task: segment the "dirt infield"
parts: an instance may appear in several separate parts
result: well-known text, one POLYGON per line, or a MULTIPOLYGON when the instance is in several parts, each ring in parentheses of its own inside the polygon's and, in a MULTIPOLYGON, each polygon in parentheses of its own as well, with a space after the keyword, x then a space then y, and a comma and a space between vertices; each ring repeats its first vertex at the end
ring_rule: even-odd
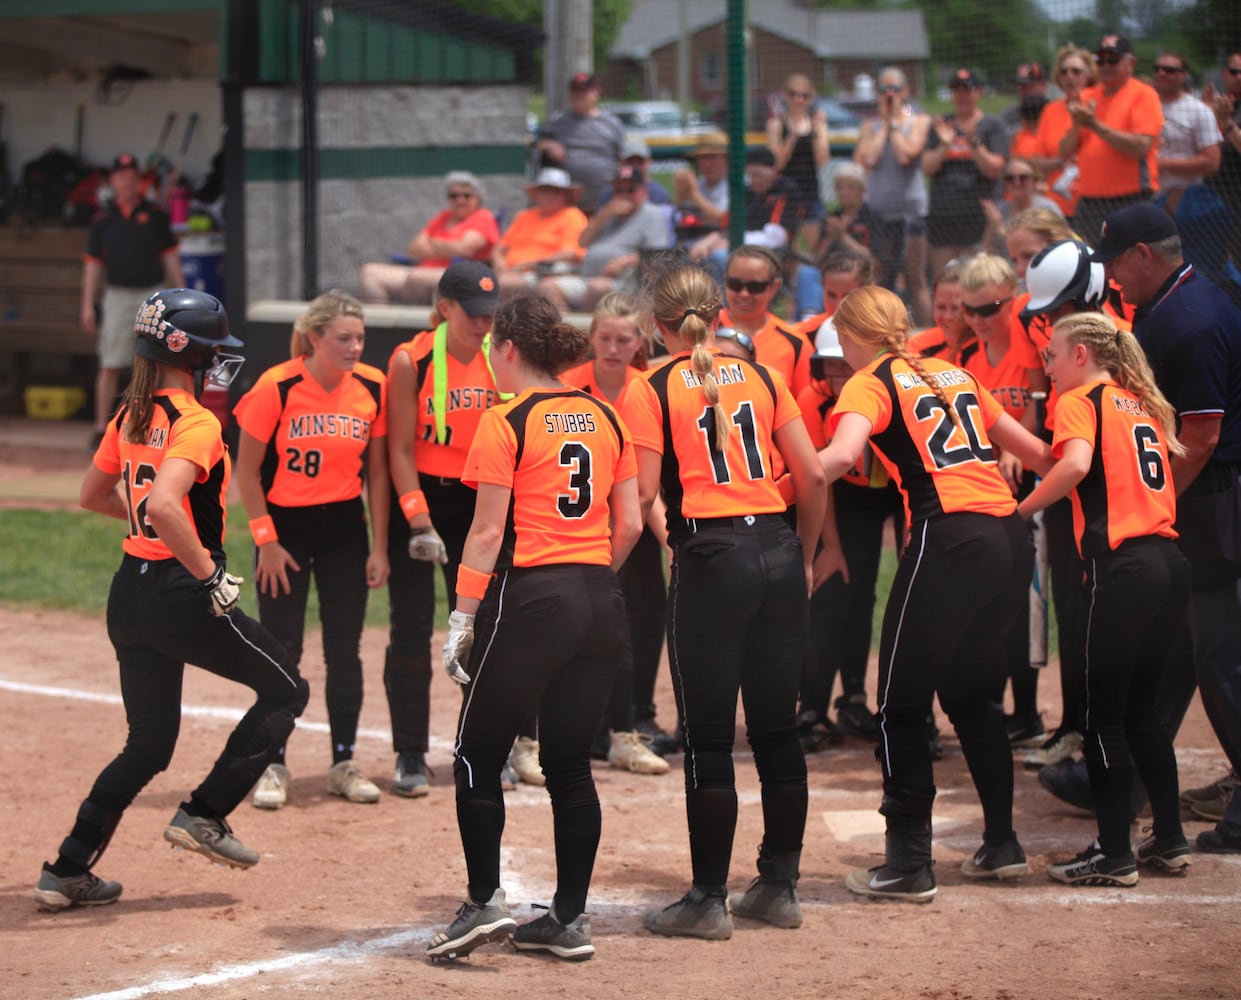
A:
MULTIPOLYGON (((576 966, 490 946, 459 965, 432 965, 422 956, 429 936, 451 918, 463 894, 464 874, 452 800, 449 743, 458 699, 446 678, 436 675, 433 699, 433 793, 413 802, 387 794, 377 806, 351 805, 324 793, 328 751, 318 655, 303 665, 316 692, 288 755, 294 778, 290 806, 272 814, 243 805, 232 819, 239 837, 263 853, 256 869, 237 873, 167 847, 160 834, 185 792, 202 776, 244 703, 238 689, 195 670, 187 671, 181 744, 169 771, 157 777, 128 812, 99 871, 126 886, 118 905, 50 914, 38 912, 30 896, 42 861, 53 854, 94 774, 121 745, 125 730, 111 649, 99 620, 0 608, 0 686, 8 720, 1 741, 0 797, 6 819, 0 846, 0 996, 32 1000, 184 996, 230 998, 309 994, 375 999, 480 995, 592 997, 827 997, 967 1000, 971 998, 1238 997, 1233 959, 1241 915, 1241 857, 1197 855, 1188 878, 1146 876, 1134 890, 1065 889, 1046 880, 1048 859, 1075 853, 1094 835, 1091 817, 1053 802, 1027 770, 1017 774, 1017 828, 1031 860, 1031 876, 1015 886, 967 884, 958 866, 980 843, 981 815, 955 742, 937 768, 936 853, 940 894, 928 907, 875 902, 851 896, 841 882, 850 869, 878 864, 883 842, 872 748, 859 740, 810 758, 811 806, 800 890, 807 922, 796 932, 739 922, 731 942, 661 940, 640 929, 643 910, 672 901, 687 887, 688 868, 681 776, 641 777, 596 766, 605 824, 590 907, 598 955, 576 966)), ((520 921, 552 896, 550 813, 543 790, 523 786, 509 796, 503 880, 520 921)), ((358 760, 387 790, 392 762, 380 671, 384 635, 370 630, 363 641, 369 697, 363 715, 358 760)), ((1182 780, 1197 785, 1220 774, 1224 761, 1196 701, 1178 742, 1182 780)), ((731 883, 738 890, 748 882, 760 833, 757 783, 749 754, 738 755, 742 808, 731 883)), ((661 676, 660 713, 672 717, 670 690, 661 676)), ((1050 719, 1059 713, 1050 697, 1043 698, 1050 719)), ((1188 823, 1191 838, 1206 824, 1188 823)))

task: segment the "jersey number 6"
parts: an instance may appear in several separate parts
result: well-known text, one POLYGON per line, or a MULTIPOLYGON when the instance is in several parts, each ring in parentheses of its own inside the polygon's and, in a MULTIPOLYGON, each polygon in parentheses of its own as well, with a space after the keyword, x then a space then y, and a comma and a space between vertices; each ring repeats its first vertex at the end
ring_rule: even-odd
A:
POLYGON ((1157 446, 1160 438, 1154 427, 1144 424, 1134 425, 1133 433, 1141 479, 1150 490, 1158 492, 1164 489, 1166 482, 1166 476, 1163 457, 1157 446))

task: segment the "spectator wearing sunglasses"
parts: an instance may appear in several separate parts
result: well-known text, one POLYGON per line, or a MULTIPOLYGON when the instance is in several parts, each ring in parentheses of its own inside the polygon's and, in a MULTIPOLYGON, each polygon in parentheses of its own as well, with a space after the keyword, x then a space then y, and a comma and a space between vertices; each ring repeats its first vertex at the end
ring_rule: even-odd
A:
MULTIPOLYGON (((1226 57, 1222 71, 1222 88, 1209 85, 1203 89, 1202 98, 1212 110, 1222 137, 1220 170, 1206 181, 1220 197, 1229 213, 1230 221, 1226 231, 1227 248, 1233 267, 1241 270, 1241 52, 1233 52, 1226 57)), ((1241 301, 1241 296, 1233 294, 1234 300, 1241 301)))
POLYGON ((1078 169, 1075 156, 1063 156, 1060 151, 1060 140, 1073 127, 1069 104, 1078 101, 1082 90, 1097 83, 1098 77, 1093 53, 1070 42, 1060 48, 1056 56, 1056 81, 1064 96, 1046 105, 1039 118, 1036 151, 1028 158, 1046 174, 1049 196, 1057 203, 1066 219, 1072 219, 1076 208, 1078 169))
POLYGON ((1205 179, 1219 170, 1221 160, 1220 133, 1210 107, 1189 92, 1190 72, 1183 57, 1175 52, 1163 52, 1156 57, 1153 83, 1162 103, 1165 120, 1157 152, 1162 189, 1155 201, 1175 219, 1181 236, 1183 255, 1208 279, 1218 284, 1224 280, 1227 251, 1223 236, 1228 226, 1228 214, 1217 194, 1205 185, 1205 179))
POLYGON ((571 77, 568 87, 568 106, 545 122, 536 135, 535 148, 540 158, 539 167, 557 167, 566 171, 574 182, 583 185, 579 206, 589 216, 603 203, 601 196, 604 187, 614 174, 618 163, 622 161, 625 143, 625 127, 614 114, 599 107, 601 91, 597 78, 592 73, 577 73, 571 77))
POLYGON ((1062 216, 1058 203, 1038 191, 1042 184, 1041 174, 1031 160, 1010 156, 1002 176, 1004 197, 999 201, 985 201, 983 205, 988 224, 983 246, 987 251, 1007 258, 1007 247, 1005 241, 1005 231, 1011 220, 1024 212, 1034 208, 1041 208, 1062 216))
POLYGON ((809 341, 768 310, 781 285, 779 260, 770 251, 758 246, 746 245, 736 249, 727 258, 724 282, 726 306, 720 317, 721 326, 736 329, 749 336, 754 345, 757 363, 780 373, 793 392, 794 398, 809 382, 809 357, 813 350, 809 341))
POLYGON ((500 237, 494 215, 483 206, 485 190, 479 178, 467 171, 453 171, 445 176, 446 209, 441 210, 410 242, 406 252, 412 263, 367 263, 362 266, 359 277, 359 297, 363 302, 383 304, 394 302, 429 304, 443 274, 456 258, 488 262, 500 237))
POLYGON ((1136 59, 1131 42, 1125 36, 1109 33, 1103 36, 1095 53, 1100 83, 1083 90, 1078 99, 1068 103, 1072 125, 1059 142, 1059 154, 1065 158, 1076 156, 1079 170, 1078 189, 1080 195, 1075 218, 1076 230, 1092 246, 1100 241, 1102 221, 1110 214, 1127 205, 1150 200, 1160 189, 1157 156, 1158 139, 1165 120, 1158 93, 1150 86, 1134 78, 1136 59))
POLYGON ((766 127, 768 146, 773 155, 776 172, 793 183, 798 192, 806 223, 816 223, 824 211, 819 193, 818 170, 827 165, 830 155, 828 122, 824 110, 816 105, 816 94, 810 80, 802 74, 793 74, 786 80, 784 100, 771 102, 766 127))

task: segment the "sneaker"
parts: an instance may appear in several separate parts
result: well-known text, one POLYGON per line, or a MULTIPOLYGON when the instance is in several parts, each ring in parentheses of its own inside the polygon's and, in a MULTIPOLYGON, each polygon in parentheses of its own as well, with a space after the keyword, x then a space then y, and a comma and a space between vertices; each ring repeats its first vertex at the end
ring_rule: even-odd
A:
POLYGON ((497 888, 485 905, 467 901, 458 909, 456 919, 443 931, 434 936, 427 948, 427 955, 433 959, 455 959, 464 957, 480 946, 503 939, 514 931, 517 925, 511 916, 503 888, 497 888))
POLYGON ((1038 773, 1038 783, 1060 800, 1076 807, 1090 812, 1094 811, 1094 795, 1087 776, 1083 775, 1072 759, 1065 759, 1056 764, 1043 767, 1038 773))
POLYGON ((654 933, 666 936, 691 937, 710 940, 727 940, 732 937, 733 923, 728 911, 725 896, 708 894, 697 887, 693 888, 678 901, 661 910, 651 910, 646 913, 643 923, 646 928, 654 933))
POLYGON ((1230 792, 1238 783, 1238 776, 1236 771, 1230 770, 1226 775, 1205 786, 1181 791, 1180 796, 1181 802, 1188 806, 1202 802, 1212 802, 1220 798, 1221 793, 1230 792))
POLYGON ((44 863, 34 894, 34 899, 41 910, 56 912, 70 907, 103 905, 116 902, 122 894, 122 886, 119 882, 102 880, 89 871, 75 876, 56 876, 48 863, 44 863))
POLYGON ((808 711, 798 716, 798 737, 804 753, 817 753, 831 746, 838 746, 844 742, 844 732, 840 727, 825 716, 813 711, 808 711))
POLYGON ((846 887, 854 893, 874 898, 889 899, 918 903, 930 903, 938 891, 932 867, 927 865, 909 873, 902 873, 880 866, 865 871, 857 870, 850 873, 845 880, 846 887))
POLYGON ((423 797, 429 794, 428 769, 425 763, 425 754, 420 751, 406 751, 398 754, 394 773, 393 790, 396 794, 406 797, 423 797))
POLYGON ((1207 853, 1228 854, 1241 854, 1241 832, 1235 832, 1231 829, 1227 828, 1222 824, 1216 828, 1199 833, 1196 839, 1197 848, 1207 853))
POLYGON ((1041 715, 1037 714, 1030 719, 1021 719, 1015 716, 1006 716, 1005 720, 1009 742, 1013 748, 1022 749, 1039 748, 1044 743, 1046 734, 1041 715))
POLYGON ((380 789, 365 775, 352 759, 346 759, 338 762, 330 768, 327 774, 327 793, 342 797, 354 803, 376 803, 381 795, 380 789))
POLYGON ((780 928, 795 929, 802 925, 803 919, 794 884, 789 881, 767 881, 761 876, 754 879, 744 893, 732 895, 729 899, 729 907, 734 916, 763 921, 780 928))
POLYGON ((590 959, 596 953, 592 941, 589 918, 584 914, 579 915, 575 920, 563 925, 556 916, 553 905, 543 915, 518 927, 512 934, 511 942, 517 951, 545 951, 565 960, 582 961, 590 959))
POLYGON ((1056 731, 1038 748, 1026 754, 1023 759, 1023 766, 1032 769, 1038 769, 1056 764, 1064 760, 1074 759, 1081 750, 1083 738, 1081 733, 1074 731, 1056 731))
POLYGON ((256 808, 273 810, 281 808, 286 804, 291 774, 285 765, 274 763, 268 766, 254 788, 251 803, 256 808))
POLYGON ((1222 820, 1231 802, 1237 786, 1236 774, 1231 773, 1209 786, 1203 788, 1188 790, 1182 796, 1182 801, 1188 800, 1187 804, 1192 814, 1199 818, 1218 823, 1222 820))
POLYGON ((512 748, 509 763, 519 781, 539 787, 545 786, 546 779, 541 767, 539 745, 538 740, 519 735, 512 748))
POLYGON ((1110 858, 1104 855, 1096 842, 1069 861, 1050 865, 1047 870, 1051 880, 1070 885, 1128 887, 1136 885, 1139 880, 1136 861, 1132 855, 1110 858))
POLYGON ((259 862, 258 852, 248 848, 233 836, 231 828, 223 818, 189 816, 183 807, 178 809, 171 823, 165 829, 162 837, 174 847, 192 851, 202 854, 213 862, 235 868, 248 869, 259 862))
POLYGON ((1183 836, 1162 841, 1152 835, 1140 843, 1135 850, 1136 861, 1139 865, 1146 864, 1172 872, 1185 873, 1192 863, 1188 843, 1183 836))
POLYGON ((648 747, 640 734, 635 732, 612 732, 608 758, 608 762, 612 767, 638 774, 661 775, 669 772, 669 764, 665 759, 656 754, 648 747))
POLYGON ((880 733, 877 718, 866 706, 866 697, 863 693, 838 698, 835 703, 837 712, 836 723, 837 727, 842 733, 876 741, 880 738, 880 733))
POLYGON ((652 752, 662 757, 666 757, 670 754, 678 752, 682 749, 682 743, 679 735, 674 735, 663 730, 652 717, 635 721, 635 730, 640 733, 652 752))
POLYGON ((510 751, 510 755, 502 767, 500 775, 500 783, 502 790, 507 791, 515 790, 520 780, 516 771, 513 766, 510 751))
POLYGON ((961 870, 968 879, 985 879, 994 878, 1001 881, 1022 879, 1029 871, 1026 856, 1015 835, 1002 845, 992 846, 984 843, 973 857, 963 862, 961 870))

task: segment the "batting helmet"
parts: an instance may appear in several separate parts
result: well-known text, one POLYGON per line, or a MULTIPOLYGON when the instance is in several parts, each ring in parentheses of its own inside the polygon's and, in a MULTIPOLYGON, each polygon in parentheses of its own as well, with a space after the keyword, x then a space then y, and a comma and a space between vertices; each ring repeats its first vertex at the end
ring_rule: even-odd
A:
POLYGON ((1032 259, 1026 274, 1026 286, 1031 298, 1021 315, 1027 321, 1034 316, 1050 312, 1069 302, 1081 309, 1098 308, 1104 300, 1107 284, 1103 265, 1092 261, 1089 246, 1076 240, 1064 240, 1048 245, 1032 259))
POLYGON ((223 348, 240 348, 244 343, 229 334, 227 315, 221 302, 209 293, 183 288, 172 288, 155 292, 144 301, 135 318, 136 355, 158 363, 195 373, 212 370, 209 380, 214 384, 226 386, 241 363, 241 357, 222 353, 223 348), (227 369, 227 381, 221 381, 223 370, 218 377, 215 370, 227 369))

